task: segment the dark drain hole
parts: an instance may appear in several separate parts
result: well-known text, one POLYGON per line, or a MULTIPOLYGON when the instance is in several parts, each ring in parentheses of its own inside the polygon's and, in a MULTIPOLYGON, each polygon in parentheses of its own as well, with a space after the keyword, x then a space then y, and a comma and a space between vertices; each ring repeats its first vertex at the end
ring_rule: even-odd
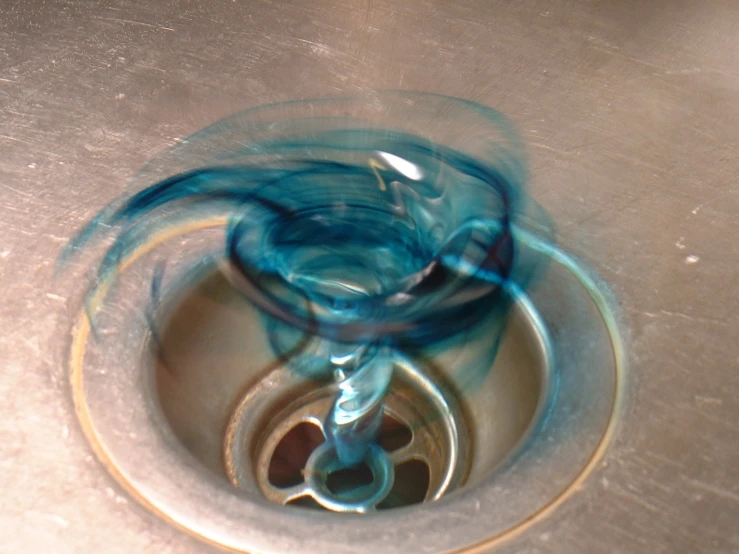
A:
POLYGON ((409 444, 412 439, 412 431, 404 424, 389 415, 384 414, 382 420, 379 435, 379 444, 385 451, 390 452, 397 450, 409 444))
POLYGON ((280 488, 286 488, 297 485, 303 482, 302 472, 309 457, 314 450, 325 441, 321 428, 312 423, 302 422, 292 429, 285 435, 276 448, 270 461, 268 472, 268 480, 274 486, 280 488))
POLYGON ((326 479, 326 486, 333 494, 340 495, 355 490, 372 483, 374 479, 372 472, 366 463, 360 463, 358 465, 342 469, 329 473, 326 479))
POLYGON ((428 465, 423 461, 413 459, 398 465, 395 469, 395 478, 393 487, 387 497, 378 505, 378 509, 386 509, 412 505, 420 503, 424 501, 430 484, 430 473, 428 465))
POLYGON ((310 497, 307 496, 303 497, 296 498, 287 502, 286 505, 295 506, 312 509, 324 511, 328 511, 316 501, 310 497))

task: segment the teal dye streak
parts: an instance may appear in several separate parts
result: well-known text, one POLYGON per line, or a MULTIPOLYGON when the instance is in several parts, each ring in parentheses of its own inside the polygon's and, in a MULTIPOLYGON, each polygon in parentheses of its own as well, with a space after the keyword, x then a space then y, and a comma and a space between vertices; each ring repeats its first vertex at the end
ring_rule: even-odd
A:
MULTIPOLYGON (((394 352, 415 349, 459 335, 493 313, 504 323, 512 301, 505 292, 508 282, 524 289, 535 273, 536 266, 519 261, 513 227, 529 206, 523 187, 525 179, 519 151, 489 157, 396 128, 363 125, 365 120, 343 116, 288 118, 283 113, 273 124, 285 130, 276 133, 264 117, 249 120, 259 109, 234 116, 188 139, 194 146, 209 144, 203 165, 173 173, 103 211, 79 233, 62 255, 62 263, 110 228, 117 229, 115 241, 104 255, 97 274, 102 278, 115 274, 119 262, 168 224, 159 214, 175 207, 189 219, 214 211, 228 214, 229 222, 222 257, 246 297, 264 313, 274 353, 284 355, 301 335, 315 337, 312 346, 292 355, 290 368, 312 378, 338 377, 338 395, 325 426, 343 464, 360 462, 373 442, 382 412, 382 401, 391 381, 394 352), (243 126, 243 139, 233 140, 243 126), (250 123, 260 131, 245 129, 250 123)), ((498 133, 513 133, 505 119, 494 111, 469 102, 430 95, 384 93, 395 100, 428 98, 449 108, 440 114, 453 129, 456 114, 477 114, 480 121, 498 133)), ((152 302, 157 303, 161 268, 152 279, 152 302)), ((286 105, 298 111, 306 102, 286 105)), ((315 101, 320 108, 332 101, 315 101)), ((546 220, 535 223, 548 229, 546 220)))

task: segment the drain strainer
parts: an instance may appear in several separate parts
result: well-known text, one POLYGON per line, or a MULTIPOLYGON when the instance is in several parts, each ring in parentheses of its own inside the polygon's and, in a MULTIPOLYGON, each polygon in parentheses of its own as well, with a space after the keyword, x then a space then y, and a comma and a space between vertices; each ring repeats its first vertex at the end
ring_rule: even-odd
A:
POLYGON ((327 509, 340 512, 364 512, 438 499, 450 488, 455 488, 466 475, 469 458, 468 430, 459 403, 439 381, 434 382, 428 367, 424 370, 407 360, 396 364, 394 377, 385 402, 385 415, 379 434, 379 443, 364 464, 347 467, 340 462, 332 445, 325 441, 324 423, 336 396, 335 385, 300 379, 289 369, 283 367, 273 370, 253 385, 235 411, 227 427, 224 454, 228 477, 234 485, 246 491, 260 490, 268 499, 283 504, 305 505, 308 498, 327 509), (426 475, 420 482, 407 479, 407 467, 426 475), (409 481, 418 488, 408 488, 409 481))

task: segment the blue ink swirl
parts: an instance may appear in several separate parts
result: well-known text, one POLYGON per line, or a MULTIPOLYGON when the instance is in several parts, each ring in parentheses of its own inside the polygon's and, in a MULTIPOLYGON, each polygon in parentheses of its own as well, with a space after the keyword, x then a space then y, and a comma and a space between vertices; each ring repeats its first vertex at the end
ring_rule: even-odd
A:
MULTIPOLYGON (((371 97, 299 101, 256 108, 230 117, 191 137, 148 165, 139 177, 147 182, 142 189, 103 210, 74 237, 59 259, 62 266, 93 241, 112 233, 115 238, 101 259, 97 274, 100 281, 115 276, 121 261, 177 219, 197 220, 215 212, 227 216, 226 239, 217 256, 234 285, 267 316, 274 353, 283 355, 295 334, 316 337, 319 346, 293 355, 289 367, 311 377, 338 376, 338 395, 326 426, 342 462, 352 465, 366 456, 380 423, 382 401, 391 380, 394 351, 409 351, 458 336, 492 314, 503 324, 511 305, 510 285, 524 289, 536 273, 537 264, 520 257, 513 227, 531 225, 548 235, 549 221, 527 198, 524 188, 526 177, 521 144, 510 123, 499 112, 464 100, 429 94, 389 91, 371 97)), ((152 281, 152 302, 156 305, 163 267, 158 268, 152 281)), ((498 337, 491 337, 491 349, 497 348, 498 337)))

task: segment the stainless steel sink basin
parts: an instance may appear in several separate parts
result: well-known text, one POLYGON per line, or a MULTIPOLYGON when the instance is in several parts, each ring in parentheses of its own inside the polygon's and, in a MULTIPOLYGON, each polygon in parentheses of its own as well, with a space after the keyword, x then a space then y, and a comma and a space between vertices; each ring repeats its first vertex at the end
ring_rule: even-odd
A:
MULTIPOLYGON (((739 452, 735 436, 739 415, 739 325, 736 294, 739 260, 736 225, 739 130, 739 52, 736 39, 739 9, 734 2, 666 3, 525 0, 517 3, 466 1, 258 3, 221 2, 137 5, 117 0, 94 4, 31 1, 0 6, 0 239, 0 361, 0 462, 4 503, 0 515, 0 552, 200 553, 251 548, 252 552, 478 552, 585 553, 734 552, 739 550, 739 452), (82 347, 77 309, 89 259, 57 276, 53 265, 68 237, 103 206, 124 192, 133 173, 158 152, 203 126, 236 110, 268 102, 375 88, 426 90, 471 99, 497 108, 517 122, 528 145, 531 195, 554 217, 560 245, 594 272, 595 297, 584 293, 568 267, 550 268, 557 287, 530 292, 542 328, 524 305, 510 328, 512 346, 529 340, 531 357, 525 364, 513 350, 501 353, 500 387, 507 391, 495 413, 512 424, 489 428, 473 403, 458 410, 469 453, 444 496, 432 502, 433 470, 402 495, 407 505, 368 515, 335 514, 269 501, 263 490, 233 485, 273 454, 259 442, 285 438, 264 436, 244 447, 257 463, 227 468, 222 436, 248 389, 208 404, 212 388, 236 374, 219 365, 221 381, 170 380, 151 356, 141 328, 131 325, 115 359, 111 351, 85 346, 86 363, 69 366, 82 347), (580 345, 557 353, 557 365, 547 363, 545 333, 554 345, 580 345), (559 390, 551 391, 553 368, 560 368, 559 390), (608 359, 628 372, 601 371, 608 359), (587 342, 587 332, 612 340, 587 342)), ((183 372, 200 366, 195 356, 182 361, 183 372)), ((396 413, 388 428, 403 424, 404 415, 396 413)), ((209 326, 190 326, 195 338, 209 326)), ((451 388, 442 370, 439 389, 451 388)))

